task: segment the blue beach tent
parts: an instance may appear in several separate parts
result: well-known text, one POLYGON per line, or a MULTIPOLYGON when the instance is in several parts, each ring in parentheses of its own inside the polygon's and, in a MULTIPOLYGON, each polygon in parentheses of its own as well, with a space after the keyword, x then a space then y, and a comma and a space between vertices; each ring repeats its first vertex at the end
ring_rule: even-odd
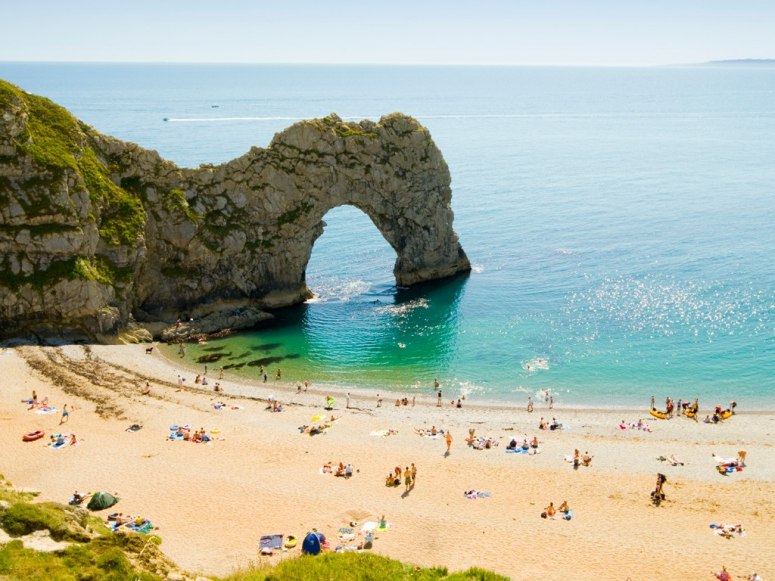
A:
POLYGON ((321 550, 321 543, 318 535, 313 532, 309 532, 304 539, 301 549, 303 554, 315 555, 319 554, 321 550))

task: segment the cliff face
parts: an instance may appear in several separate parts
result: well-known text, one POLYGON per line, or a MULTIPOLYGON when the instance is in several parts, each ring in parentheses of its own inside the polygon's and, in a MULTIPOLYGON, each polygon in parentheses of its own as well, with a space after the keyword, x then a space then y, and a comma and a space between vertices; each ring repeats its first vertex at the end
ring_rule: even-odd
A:
POLYGON ((387 115, 376 122, 346 123, 335 116, 300 122, 276 135, 267 149, 253 148, 241 157, 221 165, 184 170, 154 152, 98 133, 53 103, 0 81, 0 337, 74 331, 90 337, 118 332, 133 317, 140 321, 172 321, 182 312, 198 317, 226 309, 287 306, 309 297, 304 275, 314 242, 323 233, 323 216, 332 208, 349 203, 365 212, 397 253, 394 275, 401 286, 441 278, 471 269, 452 226, 450 175, 442 156, 424 127, 402 114, 387 115))

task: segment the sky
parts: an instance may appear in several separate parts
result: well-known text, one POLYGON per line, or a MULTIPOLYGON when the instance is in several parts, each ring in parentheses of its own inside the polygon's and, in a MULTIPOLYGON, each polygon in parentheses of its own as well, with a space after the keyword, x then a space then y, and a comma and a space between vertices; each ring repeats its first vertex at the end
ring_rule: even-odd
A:
POLYGON ((737 58, 775 58, 775 0, 393 0, 380 2, 365 0, 132 0, 120 2, 112 0, 30 0, 14 2, 13 10, 5 9, 0 22, 0 61, 204 62, 512 65, 587 65, 618 66, 692 63, 737 58))

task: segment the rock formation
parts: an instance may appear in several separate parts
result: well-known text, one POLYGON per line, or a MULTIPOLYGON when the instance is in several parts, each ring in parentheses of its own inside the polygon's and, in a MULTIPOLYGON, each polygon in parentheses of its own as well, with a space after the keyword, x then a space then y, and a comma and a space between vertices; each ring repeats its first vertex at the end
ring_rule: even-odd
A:
POLYGON ((393 272, 399 286, 446 277, 471 269, 452 226, 450 175, 445 161, 425 128, 409 116, 390 114, 376 122, 345 123, 336 115, 300 122, 277 134, 266 149, 254 148, 241 157, 221 165, 204 165, 196 169, 179 168, 153 151, 99 133, 53 103, 0 80, 0 337, 63 334, 105 339, 133 322, 173 321, 183 313, 198 318, 217 313, 257 313, 259 309, 293 305, 310 297, 304 276, 314 242, 324 232, 323 216, 332 208, 349 203, 365 212, 398 255, 393 272))

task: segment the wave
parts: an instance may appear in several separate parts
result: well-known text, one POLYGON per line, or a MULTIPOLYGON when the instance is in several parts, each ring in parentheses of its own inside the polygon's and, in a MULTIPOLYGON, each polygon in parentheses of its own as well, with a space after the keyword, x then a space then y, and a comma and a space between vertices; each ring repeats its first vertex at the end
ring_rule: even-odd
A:
POLYGON ((396 305, 390 305, 378 307, 374 310, 376 314, 387 314, 395 316, 404 316, 413 311, 419 308, 429 309, 429 301, 425 298, 419 298, 408 302, 396 305))

